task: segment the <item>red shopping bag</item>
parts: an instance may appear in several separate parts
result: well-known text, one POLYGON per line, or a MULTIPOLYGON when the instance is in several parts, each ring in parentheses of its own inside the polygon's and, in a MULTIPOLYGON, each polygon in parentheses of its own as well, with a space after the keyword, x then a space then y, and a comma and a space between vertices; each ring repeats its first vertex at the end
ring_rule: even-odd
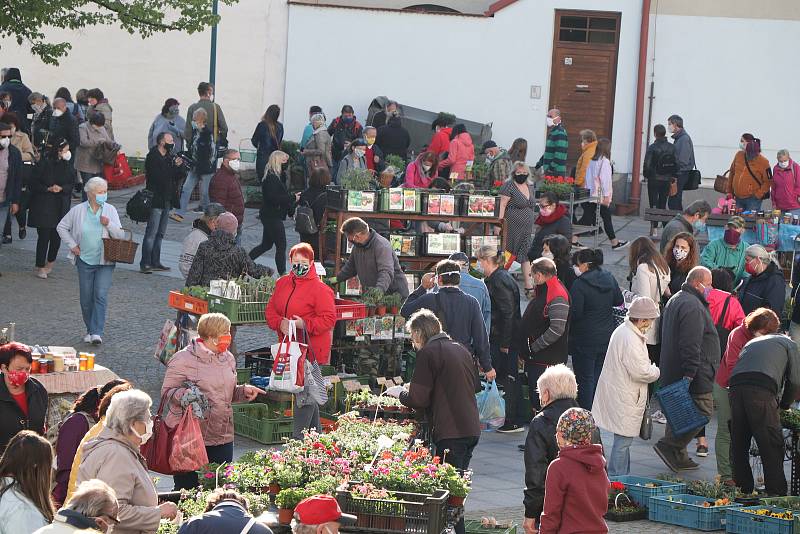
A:
POLYGON ((132 172, 128 163, 126 155, 121 152, 117 154, 116 159, 113 165, 104 164, 104 176, 110 187, 118 185, 124 183, 132 176, 132 172))
POLYGON ((169 460, 170 466, 175 472, 188 472, 196 470, 209 463, 204 441, 198 419, 194 415, 191 407, 186 407, 179 423, 175 429, 173 442, 169 460))
POLYGON ((163 417, 164 411, 169 409, 169 403, 177 390, 174 388, 168 402, 166 392, 161 398, 159 413, 153 417, 153 434, 149 440, 141 446, 140 451, 142 455, 146 460, 148 469, 166 475, 172 475, 174 472, 170 465, 170 457, 174 441, 174 437, 175 429, 170 429, 166 424, 163 417))

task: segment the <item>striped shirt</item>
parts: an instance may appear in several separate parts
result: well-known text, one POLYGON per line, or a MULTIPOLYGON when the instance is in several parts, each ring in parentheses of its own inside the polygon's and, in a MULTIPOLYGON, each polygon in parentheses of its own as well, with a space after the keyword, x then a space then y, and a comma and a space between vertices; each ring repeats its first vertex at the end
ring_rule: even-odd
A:
POLYGON ((547 137, 545 151, 539 163, 544 167, 544 174, 550 176, 566 176, 566 163, 568 148, 568 138, 567 133, 563 126, 560 124, 553 127, 550 131, 547 137))
POLYGON ((566 328, 570 307, 568 301, 563 297, 557 296, 548 304, 546 309, 548 317, 550 321, 549 328, 538 338, 532 342, 529 341, 529 348, 531 353, 537 353, 552 345, 564 335, 566 328))

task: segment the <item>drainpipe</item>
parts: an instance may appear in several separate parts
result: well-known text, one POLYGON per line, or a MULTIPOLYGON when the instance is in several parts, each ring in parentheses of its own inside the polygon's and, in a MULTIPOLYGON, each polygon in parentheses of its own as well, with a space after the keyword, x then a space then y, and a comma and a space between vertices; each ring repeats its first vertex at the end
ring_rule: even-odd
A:
POLYGON ((649 37, 649 27, 651 0, 642 0, 642 13, 640 35, 640 43, 635 114, 633 160, 631 191, 629 204, 638 209, 641 197, 641 186, 640 179, 642 159, 642 133, 645 92, 645 84, 647 64, 647 56, 649 37))
MULTIPOLYGON (((210 64, 209 71, 209 82, 212 86, 216 86, 216 67, 217 45, 217 34, 218 24, 214 23, 211 30, 210 64)), ((218 0, 213 0, 212 5, 212 11, 213 15, 218 15, 218 0)))

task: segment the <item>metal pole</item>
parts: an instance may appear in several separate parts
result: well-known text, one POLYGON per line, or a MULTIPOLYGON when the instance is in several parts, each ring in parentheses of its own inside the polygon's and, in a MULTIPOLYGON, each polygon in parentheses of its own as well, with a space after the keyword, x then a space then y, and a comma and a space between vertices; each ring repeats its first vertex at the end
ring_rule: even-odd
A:
MULTIPOLYGON (((209 83, 213 86, 215 86, 216 66, 217 38, 217 25, 216 21, 212 27, 211 34, 210 63, 209 83)), ((218 0, 212 0, 212 12, 215 16, 218 15, 218 0)))

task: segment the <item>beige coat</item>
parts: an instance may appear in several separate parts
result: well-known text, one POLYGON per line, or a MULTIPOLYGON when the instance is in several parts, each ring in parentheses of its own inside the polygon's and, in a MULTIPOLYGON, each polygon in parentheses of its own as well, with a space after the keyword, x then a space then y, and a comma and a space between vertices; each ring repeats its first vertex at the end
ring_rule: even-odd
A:
MULTIPOLYGON (((666 273, 658 272, 658 278, 651 268, 645 263, 640 263, 631 281, 631 291, 638 296, 651 298, 657 305, 668 289, 670 278, 670 273, 668 269, 666 273), (661 293, 659 296, 659 278, 661 293)), ((660 318, 654 322, 653 326, 646 335, 646 340, 647 344, 652 345, 658 344, 660 340, 659 327, 660 329, 660 318)))
POLYGON ((77 484, 90 479, 101 479, 115 490, 119 504, 118 518, 120 522, 111 532, 115 534, 153 534, 158 530, 161 514, 159 509, 157 492, 147 470, 144 458, 122 435, 108 428, 104 428, 97 438, 86 443, 83 447, 83 459, 78 471, 77 484))
POLYGON ((639 433, 648 395, 648 384, 658 380, 660 373, 658 367, 650 362, 644 336, 627 318, 612 334, 593 402, 592 411, 596 424, 601 428, 626 437, 636 437, 639 433))
POLYGON ((76 152, 75 168, 79 171, 89 173, 103 173, 103 161, 94 157, 95 147, 106 142, 111 142, 113 141, 105 128, 98 128, 86 122, 79 125, 79 146, 76 152))
POLYGON ((104 128, 107 132, 111 140, 115 139, 114 138, 113 129, 113 112, 111 107, 107 102, 103 101, 93 107, 89 106, 88 112, 95 111, 99 112, 103 114, 105 119, 104 128))

